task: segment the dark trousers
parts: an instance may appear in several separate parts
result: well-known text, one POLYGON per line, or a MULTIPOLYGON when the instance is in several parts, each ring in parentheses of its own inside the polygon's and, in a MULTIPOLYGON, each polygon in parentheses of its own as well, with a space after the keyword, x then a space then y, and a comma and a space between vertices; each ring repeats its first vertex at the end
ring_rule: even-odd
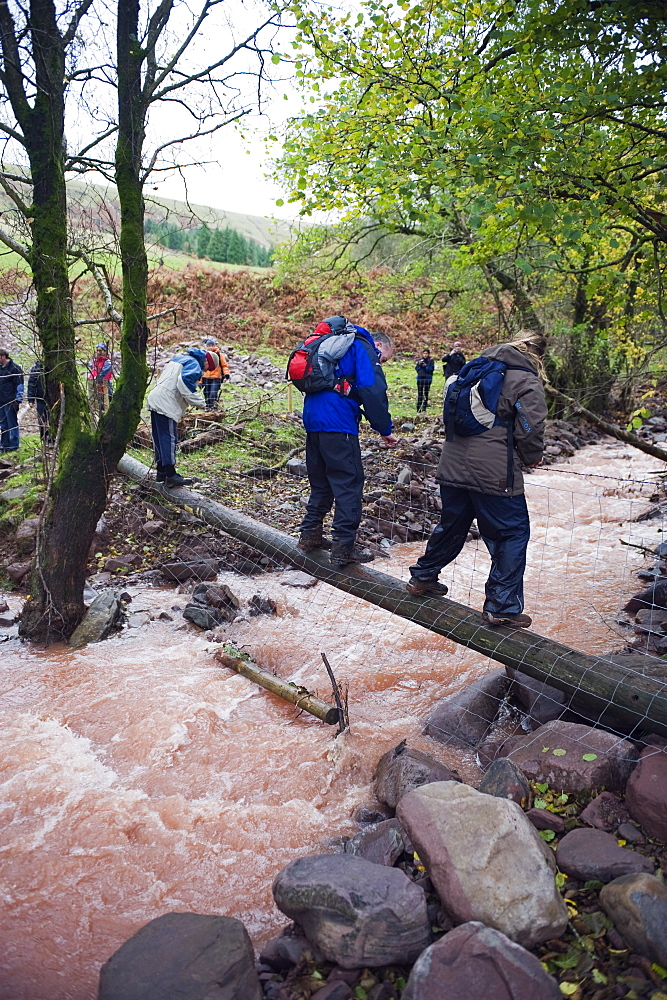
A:
POLYGON ((486 595, 484 610, 494 613, 516 614, 523 610, 523 578, 526 561, 526 550, 530 535, 529 517, 524 494, 511 497, 489 495, 449 486, 440 486, 442 509, 440 523, 433 531, 424 553, 410 570, 414 577, 421 580, 435 580, 442 568, 452 562, 462 550, 472 521, 476 518, 480 533, 491 556, 492 565, 485 589, 486 595))
POLYGON ((19 448, 20 441, 17 410, 13 401, 0 406, 0 451, 13 451, 19 448))
POLYGON ((36 399, 35 404, 39 427, 40 439, 50 441, 49 424, 49 410, 46 401, 42 399, 36 399))
POLYGON ((421 380, 417 379, 417 412, 421 412, 426 410, 428 403, 428 399, 431 385, 430 381, 421 380))
POLYGON ((335 502, 332 533, 335 541, 342 543, 354 542, 361 519, 364 476, 358 435, 330 432, 307 433, 306 440, 306 463, 311 491, 300 530, 305 533, 319 527, 335 502))
POLYGON ((177 434, 177 423, 173 419, 151 410, 151 428, 158 476, 172 477, 175 473, 177 434))
POLYGON ((218 399, 218 397, 222 383, 222 379, 205 378, 207 379, 202 379, 203 394, 206 402, 206 409, 214 409, 218 399))

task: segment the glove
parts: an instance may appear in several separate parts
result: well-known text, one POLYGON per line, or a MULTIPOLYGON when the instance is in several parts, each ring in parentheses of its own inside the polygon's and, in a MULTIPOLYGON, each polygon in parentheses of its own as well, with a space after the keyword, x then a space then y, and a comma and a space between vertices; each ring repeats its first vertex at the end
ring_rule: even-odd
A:
POLYGON ((230 379, 230 375, 228 374, 223 374, 222 379, 223 382, 228 380, 230 379))
POLYGON ((11 405, 15 413, 18 413, 20 404, 19 400, 15 399, 16 400, 12 401, 11 405))

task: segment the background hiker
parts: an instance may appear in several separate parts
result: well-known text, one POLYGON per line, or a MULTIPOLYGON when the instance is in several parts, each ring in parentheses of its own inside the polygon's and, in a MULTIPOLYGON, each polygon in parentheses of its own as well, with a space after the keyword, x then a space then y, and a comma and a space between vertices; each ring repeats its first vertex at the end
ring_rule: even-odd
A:
POLYGON ((20 442, 20 436, 18 422, 18 410, 24 394, 24 373, 20 366, 12 360, 7 349, 0 349, 0 452, 10 452, 18 450, 20 442))
MULTIPOLYGON (((437 472, 442 502, 441 518, 416 565, 409 567, 412 575, 406 589, 413 595, 446 594, 448 589, 437 581, 440 570, 454 560, 462 550, 474 518, 491 557, 491 568, 487 582, 483 615, 488 624, 530 627, 531 618, 523 613, 523 579, 530 529, 521 465, 534 468, 542 459, 547 408, 543 386, 539 376, 543 375, 542 359, 547 343, 540 335, 527 332, 508 344, 497 345, 484 351, 481 358, 496 359, 508 367, 500 388, 495 418, 490 414, 492 425, 482 432, 464 436, 454 433, 444 442, 437 472)), ((465 368, 453 385, 465 378, 465 368)))
POLYGON ((216 363, 214 357, 208 352, 193 347, 184 355, 176 355, 167 362, 156 385, 147 397, 147 406, 151 413, 151 427, 156 463, 156 482, 163 483, 168 487, 191 485, 193 480, 179 475, 176 470, 177 427, 189 404, 202 409, 206 406, 204 398, 195 391, 203 371, 212 370, 216 363))
POLYGON ((445 381, 452 376, 458 374, 467 360, 461 350, 462 345, 460 341, 455 341, 453 345, 452 351, 446 354, 442 358, 445 381))
POLYGON ((224 381, 228 380, 230 376, 228 363, 214 339, 210 338, 204 341, 205 351, 211 354, 216 363, 212 370, 202 372, 202 387, 207 411, 216 410, 221 386, 224 381))
POLYGON ((106 343, 99 343, 96 347, 96 354, 88 366, 87 380, 90 404, 93 412, 102 415, 108 408, 109 402, 113 395, 113 384, 114 374, 112 362, 106 343))
POLYGON ((425 412, 427 408, 429 393, 433 377, 435 364, 428 349, 424 349, 421 357, 415 365, 417 382, 417 412, 425 412))
POLYGON ((47 443, 51 441, 49 429, 49 412, 46 400, 46 392, 42 361, 38 360, 32 367, 28 377, 27 400, 30 406, 36 408, 40 438, 47 443))
POLYGON ((299 547, 305 551, 329 546, 322 536, 323 520, 334 504, 331 561, 336 568, 352 562, 368 562, 374 557, 356 544, 356 533, 361 520, 364 477, 358 434, 362 413, 387 446, 394 447, 399 441, 392 433, 392 422, 388 405, 386 380, 380 366, 391 358, 393 349, 390 338, 384 334, 372 335, 362 327, 350 324, 342 317, 334 317, 324 322, 352 332, 354 339, 334 368, 339 388, 305 393, 303 419, 306 432, 306 462, 311 491, 300 531, 299 547))

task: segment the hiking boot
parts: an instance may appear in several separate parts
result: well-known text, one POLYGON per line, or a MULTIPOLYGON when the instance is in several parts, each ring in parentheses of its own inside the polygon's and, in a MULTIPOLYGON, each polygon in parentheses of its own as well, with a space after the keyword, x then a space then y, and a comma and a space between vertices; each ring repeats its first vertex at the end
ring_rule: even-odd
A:
POLYGON ((297 548, 305 552, 309 552, 314 550, 321 549, 330 550, 332 547, 332 542, 328 539, 323 537, 323 530, 321 525, 318 529, 313 529, 306 532, 302 531, 297 544, 297 548))
POLYGON ((485 622, 492 626, 507 626, 517 628, 529 628, 532 624, 532 620, 530 616, 523 614, 509 614, 484 611, 482 616, 485 622))
POLYGON ((412 576, 406 586, 407 592, 415 596, 422 596, 428 594, 433 594, 439 596, 445 596, 448 592, 448 588, 446 585, 439 583, 437 579, 431 580, 421 580, 412 576))
POLYGON ((341 567, 351 563, 364 563, 372 561, 375 557, 369 550, 363 548, 355 542, 351 542, 343 543, 334 541, 331 548, 330 559, 331 566, 341 567))
POLYGON ((194 480, 191 478, 184 477, 177 473, 172 476, 166 477, 164 483, 167 488, 174 488, 178 487, 189 486, 193 484, 194 480))
POLYGON ((155 479, 156 483, 160 483, 164 484, 167 478, 165 473, 156 473, 156 477, 155 479))

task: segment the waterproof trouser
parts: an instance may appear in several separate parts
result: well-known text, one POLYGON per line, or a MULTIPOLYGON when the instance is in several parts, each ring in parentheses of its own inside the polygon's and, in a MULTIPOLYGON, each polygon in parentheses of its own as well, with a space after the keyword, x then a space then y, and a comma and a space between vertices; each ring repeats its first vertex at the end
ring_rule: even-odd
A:
POLYGON ((428 403, 429 394, 431 385, 431 381, 419 380, 418 378, 417 383, 417 412, 422 412, 426 410, 428 403))
POLYGON ((18 414, 13 401, 0 406, 0 451, 4 452, 18 450, 20 441, 18 421, 18 414))
POLYGON ((157 473, 158 477, 172 477, 175 473, 177 434, 177 423, 172 419, 155 411, 151 411, 151 429, 155 455, 157 473))
POLYGON ((203 393, 206 403, 206 409, 214 409, 217 403, 222 383, 221 379, 207 378, 202 380, 202 385, 203 393))
POLYGON ((489 495, 460 488, 440 485, 442 508, 439 525, 433 531, 424 553, 410 570, 413 577, 420 580, 435 580, 442 568, 452 562, 463 549, 472 521, 476 518, 480 534, 491 556, 492 563, 485 589, 484 611, 507 614, 517 614, 523 611, 523 581, 530 530, 529 517, 524 495, 510 496, 489 495))
POLYGON ((50 436, 49 429, 49 410, 46 401, 42 399, 37 399, 35 402, 37 416, 39 426, 40 438, 49 440, 50 436))
POLYGON ((334 541, 344 544, 355 541, 362 514, 362 497, 364 476, 358 436, 348 433, 326 432, 309 432, 306 437, 306 463, 311 491, 300 531, 305 534, 319 528, 335 501, 332 531, 334 541))

